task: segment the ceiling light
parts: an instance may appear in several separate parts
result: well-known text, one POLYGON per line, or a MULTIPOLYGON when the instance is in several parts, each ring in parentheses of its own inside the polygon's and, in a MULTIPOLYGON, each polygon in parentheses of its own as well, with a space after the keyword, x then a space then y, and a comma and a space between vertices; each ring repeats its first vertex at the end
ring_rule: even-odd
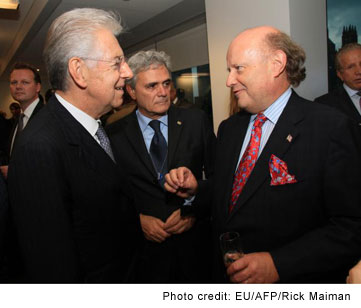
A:
POLYGON ((13 10, 17 10, 19 6, 19 0, 0 0, 0 9, 6 9, 13 10))

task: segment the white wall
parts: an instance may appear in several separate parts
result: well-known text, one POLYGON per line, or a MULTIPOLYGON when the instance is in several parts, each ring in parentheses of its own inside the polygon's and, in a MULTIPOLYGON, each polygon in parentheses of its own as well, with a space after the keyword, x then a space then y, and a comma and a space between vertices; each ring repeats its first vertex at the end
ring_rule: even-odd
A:
POLYGON ((247 28, 263 25, 271 25, 289 34, 301 45, 306 49, 307 57, 306 69, 307 73, 307 79, 297 91, 300 95, 310 99, 327 92, 327 78, 326 7, 325 0, 251 0, 226 0, 222 1, 216 0, 205 0, 206 7, 209 59, 211 76, 213 114, 215 131, 223 119, 228 117, 230 91, 225 85, 227 76, 226 65, 226 53, 229 44, 237 34, 247 28))
POLYGON ((306 78, 296 90, 299 94, 308 99, 312 100, 317 97, 328 92, 327 49, 327 30, 326 7, 326 0, 290 0, 290 18, 291 22, 290 27, 290 33, 292 37, 297 43, 303 47, 306 53, 306 78))
POLYGON ((160 41, 156 43, 143 48, 143 50, 155 49, 166 52, 171 57, 172 67, 172 71, 176 71, 194 66, 197 66, 209 63, 208 53, 207 32, 207 26, 204 24, 174 36, 160 41))

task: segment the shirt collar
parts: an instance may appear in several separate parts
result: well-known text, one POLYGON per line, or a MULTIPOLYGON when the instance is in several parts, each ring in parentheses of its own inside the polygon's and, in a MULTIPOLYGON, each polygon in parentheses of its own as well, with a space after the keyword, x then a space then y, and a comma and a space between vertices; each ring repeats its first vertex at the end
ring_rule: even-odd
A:
POLYGON ((36 107, 37 103, 41 100, 38 98, 36 99, 27 107, 23 113, 28 119, 30 118, 33 112, 36 107))
MULTIPOLYGON (((286 91, 273 102, 263 113, 267 118, 267 119, 275 125, 277 122, 289 99, 292 93, 292 90, 290 86, 286 91)), ((251 121, 254 121, 257 115, 255 114, 251 116, 251 121)))
MULTIPOLYGON (((142 132, 144 132, 147 128, 149 124, 153 119, 149 118, 145 116, 141 113, 140 114, 139 109, 136 110, 136 114, 137 116, 139 125, 142 132)), ((168 126, 168 114, 165 115, 158 119, 160 122, 166 126, 168 126)))
POLYGON ((344 83, 343 82, 343 86, 346 91, 350 97, 353 97, 354 95, 358 95, 356 94, 360 91, 358 90, 356 90, 352 89, 344 83))
POLYGON ((96 133, 98 129, 99 125, 98 121, 93 118, 67 101, 57 93, 55 93, 55 95, 58 100, 77 121, 92 135, 90 136, 95 136, 96 133))

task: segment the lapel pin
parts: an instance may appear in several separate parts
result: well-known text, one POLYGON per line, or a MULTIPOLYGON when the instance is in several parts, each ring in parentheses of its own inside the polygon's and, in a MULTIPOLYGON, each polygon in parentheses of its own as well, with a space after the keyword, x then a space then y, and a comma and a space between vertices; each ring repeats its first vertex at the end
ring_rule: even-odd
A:
POLYGON ((182 122, 181 121, 177 121, 178 126, 179 125, 182 125, 182 122))
POLYGON ((290 144, 293 138, 290 134, 289 134, 286 139, 290 144))

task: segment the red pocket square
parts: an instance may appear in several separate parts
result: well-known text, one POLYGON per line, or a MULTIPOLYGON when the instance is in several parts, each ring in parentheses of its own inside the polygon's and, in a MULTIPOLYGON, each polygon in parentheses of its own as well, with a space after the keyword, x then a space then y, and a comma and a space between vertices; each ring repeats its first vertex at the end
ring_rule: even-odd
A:
POLYGON ((288 168, 286 163, 274 155, 272 153, 269 163, 269 167, 271 178, 271 186, 289 184, 294 183, 298 182, 297 181, 294 175, 290 175, 288 172, 288 168))

